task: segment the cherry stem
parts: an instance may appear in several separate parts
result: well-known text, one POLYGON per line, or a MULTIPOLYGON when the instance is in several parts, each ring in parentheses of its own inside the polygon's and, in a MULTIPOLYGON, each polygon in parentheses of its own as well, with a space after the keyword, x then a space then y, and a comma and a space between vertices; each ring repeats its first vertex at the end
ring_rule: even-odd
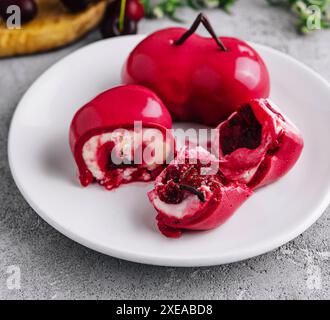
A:
POLYGON ((126 4, 126 0, 121 0, 120 10, 119 21, 119 31, 122 32, 124 28, 125 14, 126 4))
POLYGON ((180 45, 184 43, 197 29, 202 22, 203 25, 215 41, 216 43, 222 51, 227 51, 227 49, 222 42, 217 36, 211 24, 206 16, 202 13, 200 13, 195 20, 191 26, 179 39, 174 41, 174 45, 180 45))
POLYGON ((205 198, 204 194, 200 191, 199 191, 195 188, 191 186, 183 184, 180 184, 180 189, 185 190, 194 194, 197 195, 197 196, 201 202, 205 202, 205 198))

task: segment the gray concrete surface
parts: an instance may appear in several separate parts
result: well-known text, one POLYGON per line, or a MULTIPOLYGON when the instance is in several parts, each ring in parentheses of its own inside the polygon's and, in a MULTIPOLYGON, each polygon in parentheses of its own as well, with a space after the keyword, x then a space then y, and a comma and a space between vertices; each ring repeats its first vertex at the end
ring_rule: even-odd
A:
MULTIPOLYGON (((91 251, 65 237, 44 222, 26 203, 13 182, 7 162, 7 134, 13 112, 22 95, 39 75, 57 60, 78 48, 100 38, 95 32, 75 45, 55 52, 20 58, 0 60, 0 299, 7 299, 132 299, 157 298, 212 299, 330 299, 330 245, 329 241, 330 223, 329 208, 318 222, 293 241, 273 252, 242 262, 229 265, 204 268, 170 268, 142 265, 120 260, 91 251), (21 268, 21 288, 9 290, 7 284, 11 265, 21 268)), ((287 53, 305 63, 330 80, 330 31, 319 32, 309 37, 301 37, 296 34, 289 16, 285 11, 270 9, 263 0, 240 0, 235 7, 231 16, 215 10, 209 11, 208 14, 219 34, 233 35, 268 45, 287 53)), ((140 33, 145 33, 174 24, 168 20, 144 21, 140 24, 140 33)), ((191 21, 196 14, 190 10, 185 9, 179 12, 186 21, 191 21)))

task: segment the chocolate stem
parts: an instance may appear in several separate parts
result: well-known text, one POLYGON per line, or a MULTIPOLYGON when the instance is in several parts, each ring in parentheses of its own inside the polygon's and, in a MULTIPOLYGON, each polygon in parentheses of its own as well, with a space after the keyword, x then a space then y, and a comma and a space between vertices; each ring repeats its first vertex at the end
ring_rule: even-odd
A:
POLYGON ((227 49, 221 41, 217 36, 212 26, 206 16, 202 13, 200 13, 195 20, 191 26, 179 39, 174 41, 174 45, 180 45, 184 43, 196 30, 201 23, 203 24, 203 25, 210 34, 215 41, 216 43, 222 51, 227 51, 227 49))
POLYGON ((201 202, 205 202, 205 198, 204 194, 200 191, 199 191, 195 188, 191 186, 183 184, 180 184, 180 188, 187 191, 192 193, 196 195, 197 195, 197 196, 201 202))

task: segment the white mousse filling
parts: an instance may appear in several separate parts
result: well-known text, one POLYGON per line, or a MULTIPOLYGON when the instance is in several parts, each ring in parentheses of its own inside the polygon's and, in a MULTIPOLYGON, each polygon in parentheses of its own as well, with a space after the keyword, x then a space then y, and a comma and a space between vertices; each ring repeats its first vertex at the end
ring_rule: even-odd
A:
MULTIPOLYGON (((171 148, 171 141, 166 141, 166 146, 164 141, 163 136, 158 129, 149 128, 147 129, 142 129, 142 133, 136 133, 132 130, 118 130, 111 132, 93 136, 84 145, 82 151, 82 155, 88 169, 97 180, 101 180, 105 178, 105 170, 99 166, 97 153, 100 148, 107 143, 112 142, 117 146, 113 150, 115 155, 116 161, 121 160, 121 163, 132 163, 139 167, 145 168, 149 170, 154 170, 159 165, 164 163, 170 152, 171 148), (142 163, 135 163, 133 157, 133 151, 136 146, 140 146, 143 142, 144 150, 142 154, 142 163)), ((123 178, 126 180, 130 180, 132 174, 138 169, 130 167, 123 169, 123 178)), ((113 154, 108 154, 110 158, 113 154)), ((149 177, 145 177, 146 180, 149 177)))
MULTIPOLYGON (((200 209, 203 204, 197 196, 193 194, 189 194, 183 201, 177 204, 171 204, 161 201, 157 195, 152 202, 156 209, 164 213, 169 216, 172 216, 179 219, 183 218, 185 216, 193 214, 200 209)), ((198 190, 204 192, 206 202, 211 195, 211 191, 209 187, 205 186, 201 186, 198 190)))

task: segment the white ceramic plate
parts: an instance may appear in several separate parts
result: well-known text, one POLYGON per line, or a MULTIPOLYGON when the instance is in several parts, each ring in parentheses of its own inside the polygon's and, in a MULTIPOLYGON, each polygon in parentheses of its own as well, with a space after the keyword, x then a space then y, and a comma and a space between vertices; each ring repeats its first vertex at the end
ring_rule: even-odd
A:
POLYGON ((79 107, 102 91, 120 83, 120 71, 126 56, 144 36, 128 36, 98 42, 83 48, 56 63, 35 82, 22 99, 13 118, 9 138, 9 160, 13 176, 22 194, 34 210, 53 227, 72 239, 90 248, 112 256, 143 263, 171 266, 198 266, 228 263, 252 257, 269 251, 289 241, 304 231, 318 219, 330 201, 330 151, 329 147, 330 127, 330 85, 310 69, 286 55, 261 45, 254 45, 265 60, 270 71, 272 86, 272 98, 302 131, 305 142, 303 154, 292 171, 280 181, 259 191, 244 204, 226 224, 212 231, 185 234, 181 239, 167 239, 157 231, 154 218, 155 212, 147 199, 146 192, 151 188, 151 184, 136 183, 108 192, 96 184, 84 189, 78 183, 75 164, 68 145, 68 128, 73 115, 79 107))

